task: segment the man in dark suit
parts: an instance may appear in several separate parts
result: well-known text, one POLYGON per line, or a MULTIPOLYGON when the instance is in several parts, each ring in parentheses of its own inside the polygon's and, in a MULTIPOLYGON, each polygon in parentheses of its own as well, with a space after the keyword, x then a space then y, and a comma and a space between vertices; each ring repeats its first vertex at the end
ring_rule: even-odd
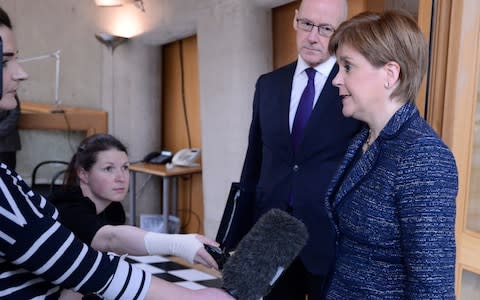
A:
POLYGON ((347 18, 347 0, 303 0, 293 20, 299 57, 297 61, 260 77, 257 82, 253 105, 253 115, 249 135, 249 143, 240 182, 240 190, 239 207, 224 246, 231 250, 262 214, 273 208, 279 208, 289 212, 306 224, 309 232, 309 240, 299 256, 277 282, 272 291, 265 299, 305 299, 305 295, 309 295, 310 300, 323 299, 325 280, 334 260, 335 244, 334 230, 327 217, 324 198, 326 190, 332 176, 344 154, 349 141, 360 128, 360 122, 343 117, 341 100, 337 88, 332 85, 332 81, 338 70, 335 58, 328 53, 328 43, 331 35, 341 22, 347 18), (310 102, 307 106, 307 119, 300 120, 297 111, 305 109, 303 93, 308 89, 310 94, 310 102))

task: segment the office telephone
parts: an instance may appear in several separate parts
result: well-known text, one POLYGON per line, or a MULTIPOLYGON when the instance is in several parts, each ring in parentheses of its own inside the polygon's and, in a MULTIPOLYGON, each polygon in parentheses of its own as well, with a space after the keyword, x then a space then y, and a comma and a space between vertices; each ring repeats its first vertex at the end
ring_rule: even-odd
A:
POLYGON ((200 149, 196 148, 188 148, 180 150, 173 156, 171 164, 175 166, 192 167, 199 166, 199 163, 195 162, 199 159, 200 153, 200 149))
POLYGON ((156 152, 158 151, 151 152, 144 157, 143 162, 151 163, 156 164, 164 164, 169 163, 172 159, 172 152, 167 150, 163 150, 160 152, 156 152))
POLYGON ((178 166, 191 167, 200 165, 196 162, 200 155, 200 149, 196 148, 187 148, 185 149, 179 150, 176 154, 172 156, 172 152, 167 150, 163 150, 160 152, 155 151, 148 154, 144 157, 143 162, 151 163, 156 164, 166 164, 171 162, 171 166, 178 166))

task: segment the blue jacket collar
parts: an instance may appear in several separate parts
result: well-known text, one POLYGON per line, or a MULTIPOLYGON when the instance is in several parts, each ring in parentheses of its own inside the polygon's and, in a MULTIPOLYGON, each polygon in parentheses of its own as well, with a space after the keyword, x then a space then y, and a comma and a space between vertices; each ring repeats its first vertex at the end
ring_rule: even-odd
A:
POLYGON ((369 129, 366 125, 353 139, 347 150, 345 156, 332 180, 326 195, 327 205, 333 208, 338 207, 345 195, 369 173, 374 166, 377 159, 378 159, 383 141, 395 138, 400 132, 403 125, 407 123, 414 115, 418 115, 418 111, 415 105, 410 103, 406 103, 397 111, 387 123, 376 140, 362 156, 354 166, 351 166, 355 159, 358 151, 362 151, 361 148, 367 139, 369 129), (347 180, 341 179, 348 175, 347 180), (344 173, 350 170, 349 174, 344 173))

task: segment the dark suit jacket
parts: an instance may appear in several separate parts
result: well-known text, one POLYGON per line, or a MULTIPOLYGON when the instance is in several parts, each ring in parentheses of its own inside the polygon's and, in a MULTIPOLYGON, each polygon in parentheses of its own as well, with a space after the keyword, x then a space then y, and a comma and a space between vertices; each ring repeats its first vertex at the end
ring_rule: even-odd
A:
POLYGON ((244 163, 240 184, 241 193, 237 215, 225 244, 226 248, 233 248, 240 239, 263 214, 273 208, 287 209, 289 198, 294 198, 292 215, 304 222, 309 230, 309 239, 300 256, 309 271, 318 274, 326 274, 334 257, 335 240, 334 231, 326 213, 324 199, 326 190, 332 176, 344 154, 349 141, 360 128, 360 122, 345 118, 342 113, 342 105, 337 88, 332 85, 332 80, 338 71, 337 64, 332 70, 308 121, 298 153, 294 153, 289 126, 289 111, 292 83, 296 62, 259 77, 257 82, 253 106, 253 115, 249 135, 249 143, 244 163))
POLYGON ((13 152, 17 151, 21 149, 20 138, 17 124, 20 114, 20 103, 17 97, 17 107, 12 110, 8 111, 0 111, 0 152, 13 152))

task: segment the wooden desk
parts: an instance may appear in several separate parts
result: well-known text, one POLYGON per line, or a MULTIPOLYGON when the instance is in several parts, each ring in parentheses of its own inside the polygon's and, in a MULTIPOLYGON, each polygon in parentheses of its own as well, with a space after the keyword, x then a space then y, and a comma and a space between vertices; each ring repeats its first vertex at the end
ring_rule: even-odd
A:
POLYGON ((167 232, 168 216, 170 215, 169 206, 169 202, 172 201, 172 214, 176 215, 178 196, 178 182, 177 178, 180 176, 201 173, 202 169, 201 166, 195 167, 174 167, 169 169, 163 164, 137 163, 128 165, 131 172, 130 189, 130 221, 133 226, 136 222, 136 173, 138 172, 158 176, 162 178, 163 191, 162 196, 162 212, 165 232, 167 232), (170 194, 170 185, 173 184, 172 196, 170 194))
POLYGON ((21 107, 21 113, 18 124, 20 129, 60 130, 68 130, 85 131, 87 136, 97 133, 106 133, 108 130, 108 115, 105 111, 83 108, 61 105, 61 109, 65 111, 62 113, 52 113, 56 106, 52 104, 31 102, 22 100, 20 105, 21 107))

